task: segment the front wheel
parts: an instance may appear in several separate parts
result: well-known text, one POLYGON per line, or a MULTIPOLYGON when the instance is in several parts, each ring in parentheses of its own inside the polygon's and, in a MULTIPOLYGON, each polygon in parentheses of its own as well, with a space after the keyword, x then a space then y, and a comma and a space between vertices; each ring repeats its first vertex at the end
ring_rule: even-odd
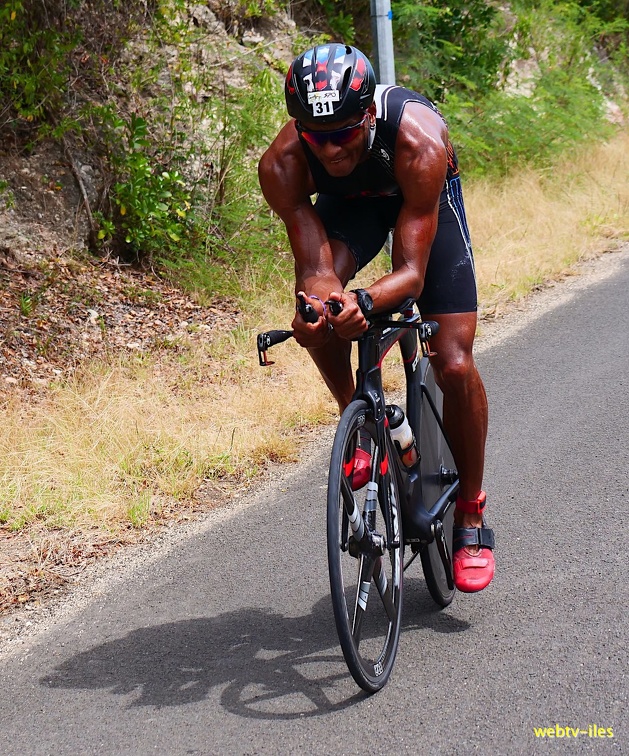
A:
POLYGON ((335 621, 342 650, 349 669, 356 683, 366 692, 376 692, 384 686, 393 668, 400 632, 402 601, 403 563, 401 524, 399 514, 399 494, 395 475, 386 471, 387 449, 379 446, 373 417, 366 402, 359 400, 352 402, 343 413, 336 434, 332 450, 328 483, 327 512, 327 541, 330 585, 335 621), (353 491, 354 454, 360 438, 360 446, 370 453, 372 462, 370 481, 358 490, 353 491), (388 534, 384 514, 389 506, 392 514, 390 531, 388 534))

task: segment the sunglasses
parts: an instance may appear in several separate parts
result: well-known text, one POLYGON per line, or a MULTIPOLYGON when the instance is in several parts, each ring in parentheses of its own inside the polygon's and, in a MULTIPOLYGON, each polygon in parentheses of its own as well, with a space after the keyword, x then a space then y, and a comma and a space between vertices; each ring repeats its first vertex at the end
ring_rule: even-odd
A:
POLYGON ((336 146, 343 146, 353 141, 359 135, 364 124, 368 117, 366 112, 361 121, 355 124, 340 129, 327 131, 312 131, 302 126, 300 122, 296 122, 296 127, 297 131, 308 144, 318 147, 322 147, 329 141, 336 146))

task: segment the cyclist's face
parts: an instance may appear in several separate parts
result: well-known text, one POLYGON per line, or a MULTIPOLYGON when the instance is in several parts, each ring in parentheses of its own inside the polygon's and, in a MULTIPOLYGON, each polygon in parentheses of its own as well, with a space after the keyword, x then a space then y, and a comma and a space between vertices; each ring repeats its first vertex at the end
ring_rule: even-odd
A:
POLYGON ((366 156, 367 139, 370 124, 375 117, 371 112, 365 113, 361 112, 339 123, 331 124, 318 124, 314 122, 304 122, 300 124, 300 128, 302 136, 315 156, 323 165, 328 174, 335 177, 348 176, 366 156), (328 132, 331 138, 324 138, 328 132))

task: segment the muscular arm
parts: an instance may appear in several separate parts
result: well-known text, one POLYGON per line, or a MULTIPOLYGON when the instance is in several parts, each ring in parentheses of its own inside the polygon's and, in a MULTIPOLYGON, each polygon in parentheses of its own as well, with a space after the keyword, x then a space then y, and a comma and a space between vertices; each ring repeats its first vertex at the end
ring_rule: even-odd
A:
MULTIPOLYGON (((436 233, 440 195, 444 184, 447 164, 447 130, 441 118, 425 106, 410 102, 405 108, 396 143, 395 174, 404 198, 396 226, 392 255, 393 271, 377 281, 368 289, 373 298, 375 311, 383 311, 392 308, 408 298, 418 298, 421 293, 431 245, 436 233)), ((341 337, 352 338, 358 336, 367 326, 352 294, 343 294, 343 284, 335 268, 332 250, 324 228, 310 201, 315 188, 305 156, 296 134, 293 123, 289 121, 260 160, 259 171, 260 184, 267 202, 285 223, 295 262, 296 280, 295 289, 325 300, 329 297, 343 301, 344 309, 339 317, 327 317, 341 337)), ((316 325, 306 324, 298 317, 293 322, 296 338, 304 346, 320 346, 327 336, 327 325, 321 319, 316 325)), ((322 315, 322 307, 316 304, 315 309, 322 315)))
POLYGON ((410 297, 417 299, 422 292, 425 273, 431 247, 437 228, 440 196, 444 185, 447 167, 447 129, 441 118, 429 108, 417 103, 409 103, 404 111, 396 143, 395 174, 404 199, 395 229, 392 253, 392 272, 377 281, 368 289, 374 301, 374 310, 379 311, 389 309, 410 297))
POLYGON ((291 121, 280 132, 259 163, 259 178, 262 191, 268 203, 284 222, 295 261, 295 292, 302 291, 326 300, 331 290, 342 290, 342 285, 335 271, 332 252, 325 230, 313 207, 309 196, 316 192, 303 150, 298 140, 294 126, 291 121))

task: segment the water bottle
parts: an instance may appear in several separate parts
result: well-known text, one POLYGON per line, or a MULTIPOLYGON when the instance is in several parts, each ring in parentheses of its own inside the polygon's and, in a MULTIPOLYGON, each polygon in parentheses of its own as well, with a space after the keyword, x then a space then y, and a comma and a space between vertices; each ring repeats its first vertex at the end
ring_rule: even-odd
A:
POLYGON ((404 413, 400 407, 396 405, 387 405, 386 412, 388 418, 391 436, 396 446, 403 464, 407 467, 411 467, 418 461, 418 453, 415 438, 411 427, 404 413))

